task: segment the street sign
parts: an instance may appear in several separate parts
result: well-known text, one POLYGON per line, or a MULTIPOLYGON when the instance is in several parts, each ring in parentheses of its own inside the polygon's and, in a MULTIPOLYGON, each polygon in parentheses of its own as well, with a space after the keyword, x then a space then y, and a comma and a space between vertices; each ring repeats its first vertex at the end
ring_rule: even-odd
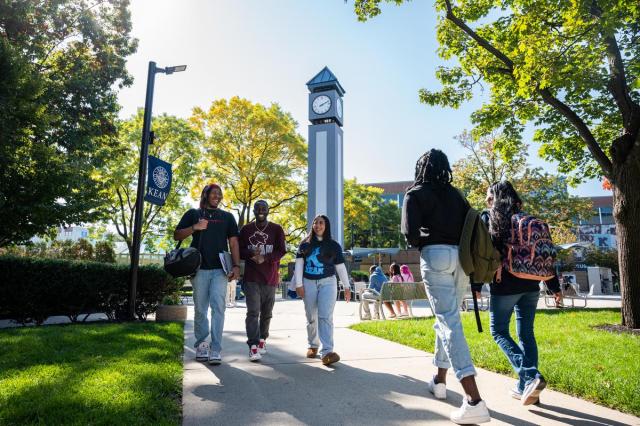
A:
POLYGON ((172 181, 172 168, 171 164, 163 161, 153 156, 148 156, 148 172, 147 187, 144 200, 160 206, 164 205, 169 194, 172 181))

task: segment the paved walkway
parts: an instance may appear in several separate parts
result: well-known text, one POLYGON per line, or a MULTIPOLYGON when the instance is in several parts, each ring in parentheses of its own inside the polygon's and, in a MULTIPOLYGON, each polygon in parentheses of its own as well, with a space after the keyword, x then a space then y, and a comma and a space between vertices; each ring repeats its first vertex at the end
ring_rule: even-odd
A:
MULTIPOLYGON (((384 425, 451 424, 448 419, 450 411, 461 404, 463 390, 452 375, 449 380, 448 400, 438 401, 427 390, 426 383, 434 372, 431 354, 351 330, 347 326, 358 321, 355 303, 339 302, 336 307, 335 322, 335 349, 343 359, 332 368, 323 366, 319 359, 309 360, 304 357, 307 345, 302 301, 278 301, 275 306, 267 354, 260 363, 249 363, 244 325, 245 311, 244 306, 227 310, 224 338, 223 365, 215 366, 194 362, 193 321, 187 321, 185 328, 183 399, 183 424, 188 425, 384 425)), ((543 392, 541 405, 527 409, 506 394, 515 381, 511 378, 480 369, 478 379, 479 387, 492 413, 492 424, 539 425, 640 425, 640 419, 550 390, 543 392)), ((426 308, 418 308, 417 313, 426 314, 426 308)), ((193 318, 193 307, 190 307, 189 318, 193 318)))

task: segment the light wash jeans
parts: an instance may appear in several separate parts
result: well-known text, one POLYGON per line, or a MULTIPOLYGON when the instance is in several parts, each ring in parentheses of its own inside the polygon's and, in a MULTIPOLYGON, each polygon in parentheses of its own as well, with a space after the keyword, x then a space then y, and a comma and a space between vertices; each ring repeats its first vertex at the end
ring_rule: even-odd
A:
POLYGON ((211 351, 221 352, 222 337, 225 317, 227 286, 228 281, 223 269, 216 269, 206 270, 200 269, 192 280, 194 305, 195 311, 194 320, 195 348, 211 334, 211 351), (208 314, 209 307, 211 307, 211 319, 209 325, 208 314))
POLYGON ((538 368, 538 350, 534 332, 534 322, 539 296, 539 291, 510 295, 492 295, 490 306, 490 323, 491 335, 505 354, 519 378, 518 389, 521 393, 527 384, 540 375, 538 368), (509 328, 511 316, 515 310, 516 330, 520 344, 516 344, 509 332, 509 328))
POLYGON ((458 246, 450 245, 429 245, 422 248, 420 261, 422 278, 425 282, 430 304, 436 318, 434 325, 436 336, 436 341, 434 363, 438 368, 453 368, 457 379, 460 380, 468 376, 476 376, 476 371, 472 362, 469 349, 462 328, 459 309, 467 286, 469 286, 469 277, 465 275, 458 258, 458 246))
POLYGON ((321 357, 333 351, 333 312, 337 297, 337 281, 335 276, 317 280, 303 279, 304 291, 304 303, 307 320, 307 329, 309 348, 319 348, 321 342, 322 346, 320 352, 321 357))
POLYGON ((378 301, 379 293, 367 288, 361 295, 361 301, 363 309, 365 316, 371 318, 370 303, 374 304, 374 312, 373 319, 379 319, 380 315, 381 308, 381 304, 379 300, 378 301))

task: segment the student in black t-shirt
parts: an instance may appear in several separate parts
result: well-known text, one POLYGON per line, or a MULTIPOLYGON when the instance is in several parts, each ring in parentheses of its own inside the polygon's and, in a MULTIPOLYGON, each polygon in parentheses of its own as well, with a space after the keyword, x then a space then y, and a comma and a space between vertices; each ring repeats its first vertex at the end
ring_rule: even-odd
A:
POLYGON ((307 328, 309 347, 307 351, 307 358, 315 358, 322 342, 320 353, 324 365, 330 365, 340 360, 339 355, 333 351, 333 312, 337 297, 337 291, 336 272, 345 288, 345 300, 349 303, 351 295, 348 276, 340 244, 332 239, 329 218, 323 215, 318 215, 313 221, 311 234, 304 239, 299 248, 296 257, 295 272, 296 290, 298 294, 304 301, 307 323, 307 328))
POLYGON ((196 360, 208 362, 215 365, 221 363, 221 348, 226 302, 227 281, 239 279, 239 263, 240 263, 237 222, 232 214, 217 208, 223 197, 221 188, 216 184, 211 184, 204 187, 201 196, 199 209, 191 209, 185 213, 174 231, 174 239, 182 240, 193 234, 191 246, 199 249, 202 257, 200 269, 192 280, 194 305, 195 309, 194 325, 196 360), (227 251, 230 245, 233 266, 227 275, 223 269, 219 254, 227 251), (209 306, 212 310, 210 325, 208 318, 209 306), (211 334, 211 345, 205 340, 211 334))

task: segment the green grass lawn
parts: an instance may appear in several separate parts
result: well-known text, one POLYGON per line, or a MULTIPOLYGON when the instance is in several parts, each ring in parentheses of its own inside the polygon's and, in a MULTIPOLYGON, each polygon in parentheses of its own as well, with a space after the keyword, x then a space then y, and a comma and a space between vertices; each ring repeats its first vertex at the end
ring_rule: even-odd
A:
POLYGON ((0 330, 0 425, 17 424, 116 424, 131 425, 166 424, 176 425, 181 423, 183 323, 147 323, 85 324, 20 328, 0 330))
MULTIPOLYGON (((596 325, 620 323, 620 312, 612 309, 593 310, 539 310, 536 316, 535 328, 539 351, 539 366, 551 388, 605 405, 635 415, 640 415, 640 335, 616 334, 591 328, 596 325)), ((370 321, 353 325, 353 329, 377 336, 432 353, 434 348, 433 318, 395 321, 370 321)), ((494 342, 489 332, 489 318, 486 312, 481 313, 484 332, 478 334, 473 312, 462 315, 464 329, 475 365, 490 370, 516 377, 503 353, 494 342)), ((512 319, 512 336, 515 336, 515 319, 512 319)))

